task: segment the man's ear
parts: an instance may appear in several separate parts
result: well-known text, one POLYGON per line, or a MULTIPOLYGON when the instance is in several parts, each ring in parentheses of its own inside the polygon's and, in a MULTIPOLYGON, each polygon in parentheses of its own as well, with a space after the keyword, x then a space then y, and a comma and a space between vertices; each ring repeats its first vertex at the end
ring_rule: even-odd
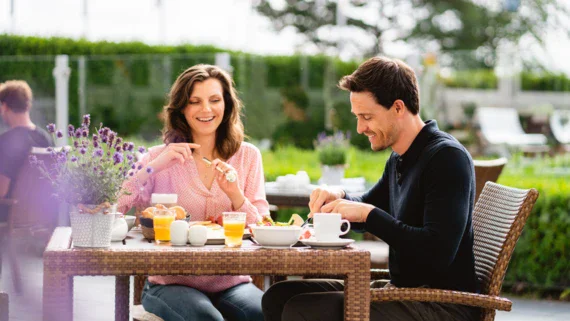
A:
POLYGON ((394 101, 392 107, 398 116, 399 115, 403 115, 406 109, 406 107, 403 101, 398 99, 399 100, 394 101))

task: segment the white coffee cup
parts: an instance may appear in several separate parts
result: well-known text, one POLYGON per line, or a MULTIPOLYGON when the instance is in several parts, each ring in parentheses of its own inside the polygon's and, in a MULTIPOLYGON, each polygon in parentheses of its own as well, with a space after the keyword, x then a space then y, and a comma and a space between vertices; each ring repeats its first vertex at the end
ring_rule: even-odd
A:
POLYGON ((188 236, 188 224, 186 221, 182 220, 177 220, 173 222, 172 221, 170 228, 171 244, 174 245, 181 246, 186 245, 188 239, 187 234, 188 236))
POLYGON ((189 228, 188 233, 188 240, 192 246, 203 246, 206 244, 207 240, 208 229, 205 226, 201 225, 194 225, 189 228))
POLYGON ((341 218, 341 214, 337 213, 315 213, 313 219, 314 230, 317 241, 333 241, 338 240, 340 235, 345 235, 350 229, 350 221, 341 218), (347 229, 344 231, 341 230, 342 226, 342 223, 347 223, 348 225, 347 229))

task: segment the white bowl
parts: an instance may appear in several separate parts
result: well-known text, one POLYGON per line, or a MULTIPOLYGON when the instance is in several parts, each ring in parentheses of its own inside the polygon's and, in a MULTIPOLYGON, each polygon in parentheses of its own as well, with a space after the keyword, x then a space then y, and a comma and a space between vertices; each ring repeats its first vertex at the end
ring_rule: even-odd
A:
POLYGON ((255 239, 260 245, 265 246, 289 246, 295 244, 299 239, 299 237, 302 231, 302 228, 298 226, 264 226, 250 225, 253 235, 255 239))

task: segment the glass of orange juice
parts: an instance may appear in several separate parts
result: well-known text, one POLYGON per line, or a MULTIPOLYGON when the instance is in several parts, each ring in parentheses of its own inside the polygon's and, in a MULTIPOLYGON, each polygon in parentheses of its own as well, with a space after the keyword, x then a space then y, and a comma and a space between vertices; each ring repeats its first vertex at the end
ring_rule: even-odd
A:
POLYGON ((242 243, 246 220, 246 213, 240 212, 223 212, 223 226, 224 230, 225 242, 226 246, 231 247, 241 247, 242 243))
POLYGON ((168 209, 158 209, 158 208, 154 210, 154 217, 153 222, 156 242, 159 243, 170 242, 170 229, 171 223, 175 221, 176 214, 175 211, 168 209))

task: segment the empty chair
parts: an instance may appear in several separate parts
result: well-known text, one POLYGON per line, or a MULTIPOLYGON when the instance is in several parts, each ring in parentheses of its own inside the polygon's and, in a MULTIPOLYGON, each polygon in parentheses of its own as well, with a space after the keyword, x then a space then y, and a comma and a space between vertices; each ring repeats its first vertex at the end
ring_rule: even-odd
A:
POLYGON ((475 169, 476 191, 475 202, 477 201, 487 181, 496 182, 508 160, 503 157, 498 159, 488 160, 473 160, 475 169))
POLYGON ((554 110, 554 111, 550 118, 550 128, 554 137, 556 141, 563 145, 563 146, 566 151, 570 151, 570 110, 554 110))
POLYGON ((517 149, 526 152, 536 153, 548 151, 547 140, 546 136, 542 134, 528 134, 524 132, 520 123, 518 112, 512 108, 480 107, 476 111, 476 118, 480 126, 482 137, 492 147, 498 147, 501 154, 505 155, 509 155, 509 149, 517 149))
MULTIPOLYGON (((501 291, 503 280, 515 246, 517 242, 528 217, 538 197, 538 193, 535 189, 525 190, 512 188, 494 183, 487 182, 475 206, 473 217, 475 268, 481 290, 481 294, 438 289, 422 288, 371 288, 371 300, 384 302, 391 301, 414 301, 448 303, 480 307, 482 312, 480 321, 490 321, 494 320, 496 310, 511 311, 512 301, 499 296, 501 291)), ((388 270, 374 270, 371 276, 375 279, 384 279, 389 278, 388 270)))

